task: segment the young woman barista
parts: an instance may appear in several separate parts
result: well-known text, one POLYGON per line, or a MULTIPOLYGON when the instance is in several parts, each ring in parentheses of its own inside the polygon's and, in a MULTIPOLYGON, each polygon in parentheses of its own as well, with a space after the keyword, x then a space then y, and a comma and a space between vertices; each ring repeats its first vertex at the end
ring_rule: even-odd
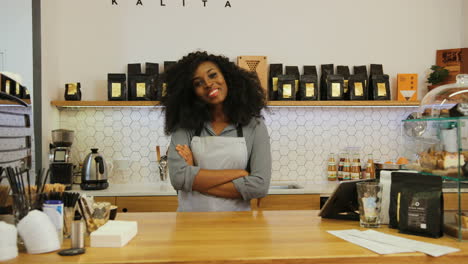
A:
POLYGON ((271 177, 271 163, 270 140, 261 112, 266 103, 264 92, 256 75, 240 68, 223 56, 210 55, 205 52, 193 52, 184 57, 169 69, 166 74, 167 92, 161 103, 165 106, 165 133, 172 136, 168 154, 168 163, 171 182, 178 194, 179 211, 241 211, 250 210, 250 199, 266 197, 271 177))

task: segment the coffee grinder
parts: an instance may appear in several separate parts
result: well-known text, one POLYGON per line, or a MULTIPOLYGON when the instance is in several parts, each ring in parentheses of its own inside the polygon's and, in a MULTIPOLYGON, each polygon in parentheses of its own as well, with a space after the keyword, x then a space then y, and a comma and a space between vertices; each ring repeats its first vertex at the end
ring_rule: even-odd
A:
POLYGON ((50 152, 49 157, 50 163, 49 167, 50 171, 50 183, 57 183, 62 184, 66 186, 66 190, 70 190, 72 186, 73 182, 73 164, 71 161, 71 146, 73 142, 74 135, 74 131, 70 130, 62 129, 52 130, 52 142, 53 142, 50 146, 50 152))

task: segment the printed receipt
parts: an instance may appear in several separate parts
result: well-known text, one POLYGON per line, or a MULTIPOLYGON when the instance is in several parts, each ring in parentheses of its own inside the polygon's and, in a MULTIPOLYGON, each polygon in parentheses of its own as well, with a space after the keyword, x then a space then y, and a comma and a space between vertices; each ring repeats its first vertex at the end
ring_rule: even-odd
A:
POLYGON ((361 231, 354 229, 348 230, 328 231, 329 233, 347 241, 368 249, 380 254, 388 254, 412 252, 416 252, 416 251, 424 253, 434 257, 438 257, 447 254, 460 251, 460 249, 423 242, 387 234, 372 230, 361 231))

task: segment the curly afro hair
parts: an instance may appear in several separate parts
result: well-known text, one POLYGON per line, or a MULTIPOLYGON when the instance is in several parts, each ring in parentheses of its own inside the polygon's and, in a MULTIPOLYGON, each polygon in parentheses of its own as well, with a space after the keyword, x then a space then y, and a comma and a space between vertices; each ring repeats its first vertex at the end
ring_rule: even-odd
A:
POLYGON ((223 110, 231 123, 236 124, 247 125, 252 118, 262 118, 261 110, 266 107, 266 98, 265 93, 256 74, 240 68, 224 56, 213 55, 206 52, 198 51, 190 53, 182 58, 168 69, 165 75, 165 80, 167 84, 167 91, 165 96, 161 98, 161 103, 165 108, 165 134, 169 135, 179 128, 194 130, 201 127, 206 122, 211 120, 210 105, 200 99, 196 96, 192 81, 194 73, 198 66, 203 62, 209 61, 215 63, 220 69, 225 79, 229 92, 223 104, 223 110))

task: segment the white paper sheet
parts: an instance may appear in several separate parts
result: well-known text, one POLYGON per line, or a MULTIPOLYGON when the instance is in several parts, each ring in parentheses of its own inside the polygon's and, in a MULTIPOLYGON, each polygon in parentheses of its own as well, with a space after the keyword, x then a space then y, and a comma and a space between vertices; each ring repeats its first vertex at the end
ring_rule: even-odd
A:
POLYGON ((387 234, 373 230, 367 230, 354 234, 361 238, 366 238, 379 243, 407 248, 427 254, 432 256, 437 257, 447 254, 460 251, 460 249, 424 242, 414 240, 387 234))
POLYGON ((460 251, 460 249, 423 242, 418 241, 387 234, 373 230, 360 231, 355 229, 350 229, 348 230, 342 230, 328 231, 329 233, 347 241, 371 250, 379 254, 388 254, 410 252, 414 252, 416 251, 424 253, 434 257, 438 257, 447 254, 460 251))
POLYGON ((356 233, 360 233, 361 231, 354 229, 349 230, 345 230, 327 231, 327 232, 340 238, 347 241, 360 246, 366 248, 379 254, 392 254, 397 253, 416 252, 410 249, 381 243, 366 239, 360 236, 356 236, 356 233))

